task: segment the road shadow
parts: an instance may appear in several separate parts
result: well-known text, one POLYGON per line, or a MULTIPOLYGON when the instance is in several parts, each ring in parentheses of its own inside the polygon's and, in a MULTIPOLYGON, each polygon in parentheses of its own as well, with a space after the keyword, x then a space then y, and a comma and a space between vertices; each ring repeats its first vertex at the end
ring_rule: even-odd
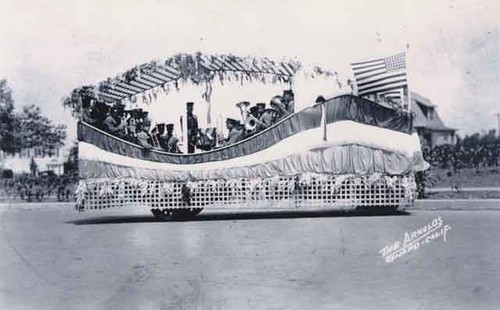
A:
POLYGON ((160 221, 155 219, 153 215, 149 216, 139 215, 103 216, 71 221, 67 221, 66 224, 85 225, 110 224, 145 223, 163 223, 186 222, 221 221, 248 220, 292 219, 297 218, 318 218, 337 217, 341 218, 348 217, 365 217, 398 216, 407 216, 412 214, 406 211, 399 211, 385 214, 372 212, 351 210, 324 210, 320 211, 298 210, 296 211, 241 211, 237 212, 233 211, 220 211, 216 212, 212 211, 201 213, 194 218, 188 220, 160 221))

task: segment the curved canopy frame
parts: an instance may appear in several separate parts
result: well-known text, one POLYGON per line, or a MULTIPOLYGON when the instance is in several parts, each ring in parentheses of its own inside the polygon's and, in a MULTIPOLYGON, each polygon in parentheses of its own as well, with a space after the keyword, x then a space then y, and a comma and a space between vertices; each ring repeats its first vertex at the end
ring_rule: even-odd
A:
MULTIPOLYGON (((226 81, 259 81, 265 83, 292 83, 293 76, 303 67, 300 62, 293 60, 288 60, 277 62, 267 58, 239 57, 232 55, 208 55, 198 53, 194 54, 178 54, 163 61, 154 61, 137 66, 113 78, 109 78, 94 85, 84 86, 74 89, 70 95, 63 100, 63 105, 70 108, 75 116, 81 113, 82 100, 89 98, 112 105, 128 100, 135 103, 140 95, 143 102, 148 103, 154 99, 160 90, 166 93, 170 90, 168 83, 174 82, 177 89, 179 81, 190 81, 196 84, 205 85, 204 99, 209 101, 212 90, 212 83, 217 76, 222 83, 226 81)), ((316 66, 309 75, 337 76, 337 72, 324 70, 316 66)))

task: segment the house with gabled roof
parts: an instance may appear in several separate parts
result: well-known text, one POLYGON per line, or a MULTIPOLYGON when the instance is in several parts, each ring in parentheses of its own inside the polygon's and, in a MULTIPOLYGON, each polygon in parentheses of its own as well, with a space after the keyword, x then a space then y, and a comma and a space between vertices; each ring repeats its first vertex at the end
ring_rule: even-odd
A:
POLYGON ((437 106, 431 102, 431 100, 417 93, 413 92, 411 94, 411 99, 412 103, 411 108, 415 115, 413 125, 420 137, 421 141, 425 141, 426 144, 432 147, 445 144, 456 144, 456 129, 448 127, 442 121, 436 110, 437 106))

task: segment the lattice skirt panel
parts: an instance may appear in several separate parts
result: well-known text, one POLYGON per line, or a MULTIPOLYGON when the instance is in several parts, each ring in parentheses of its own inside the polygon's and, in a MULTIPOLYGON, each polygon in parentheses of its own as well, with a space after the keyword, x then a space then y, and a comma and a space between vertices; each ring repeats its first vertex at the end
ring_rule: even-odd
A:
POLYGON ((416 187, 413 175, 399 176, 385 176, 377 174, 366 176, 313 174, 297 176, 285 176, 263 179, 210 180, 193 182, 163 182, 125 178, 111 179, 93 179, 81 180, 76 192, 77 200, 77 209, 82 210, 93 210, 128 206, 132 205, 153 208, 271 208, 338 207, 344 209, 359 207, 406 207, 413 204, 416 193, 416 187))

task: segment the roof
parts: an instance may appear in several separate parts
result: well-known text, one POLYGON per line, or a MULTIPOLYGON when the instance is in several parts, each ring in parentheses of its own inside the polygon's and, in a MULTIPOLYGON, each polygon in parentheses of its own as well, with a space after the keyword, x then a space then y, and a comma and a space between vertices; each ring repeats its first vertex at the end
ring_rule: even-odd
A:
POLYGON ((240 81, 242 85, 244 81, 259 81, 263 83, 289 83, 299 70, 311 77, 320 76, 337 77, 337 72, 330 70, 326 70, 317 66, 306 69, 298 60, 290 60, 274 61, 268 58, 242 57, 231 55, 207 55, 199 53, 192 54, 178 54, 161 61, 157 60, 137 66, 119 75, 92 85, 87 85, 74 89, 69 96, 63 99, 63 105, 70 108, 74 116, 80 115, 82 105, 92 99, 112 105, 129 101, 133 103, 137 102, 139 95, 144 103, 149 103, 161 91, 167 94, 170 88, 168 84, 173 81, 178 90, 178 81, 190 81, 195 84, 205 86, 204 99, 209 101, 212 90, 212 82, 216 79, 221 81, 240 81))
POLYGON ((429 107, 437 107, 431 101, 431 100, 417 93, 413 92, 411 92, 412 102, 417 101, 422 104, 429 107))
POLYGON ((444 124, 437 112, 436 106, 427 98, 420 95, 414 92, 411 93, 412 105, 412 110, 415 114, 413 125, 415 128, 419 127, 428 129, 436 131, 455 131, 456 129, 448 127, 444 124), (433 110, 433 117, 431 118, 426 117, 420 105, 424 106, 430 110, 433 110))

